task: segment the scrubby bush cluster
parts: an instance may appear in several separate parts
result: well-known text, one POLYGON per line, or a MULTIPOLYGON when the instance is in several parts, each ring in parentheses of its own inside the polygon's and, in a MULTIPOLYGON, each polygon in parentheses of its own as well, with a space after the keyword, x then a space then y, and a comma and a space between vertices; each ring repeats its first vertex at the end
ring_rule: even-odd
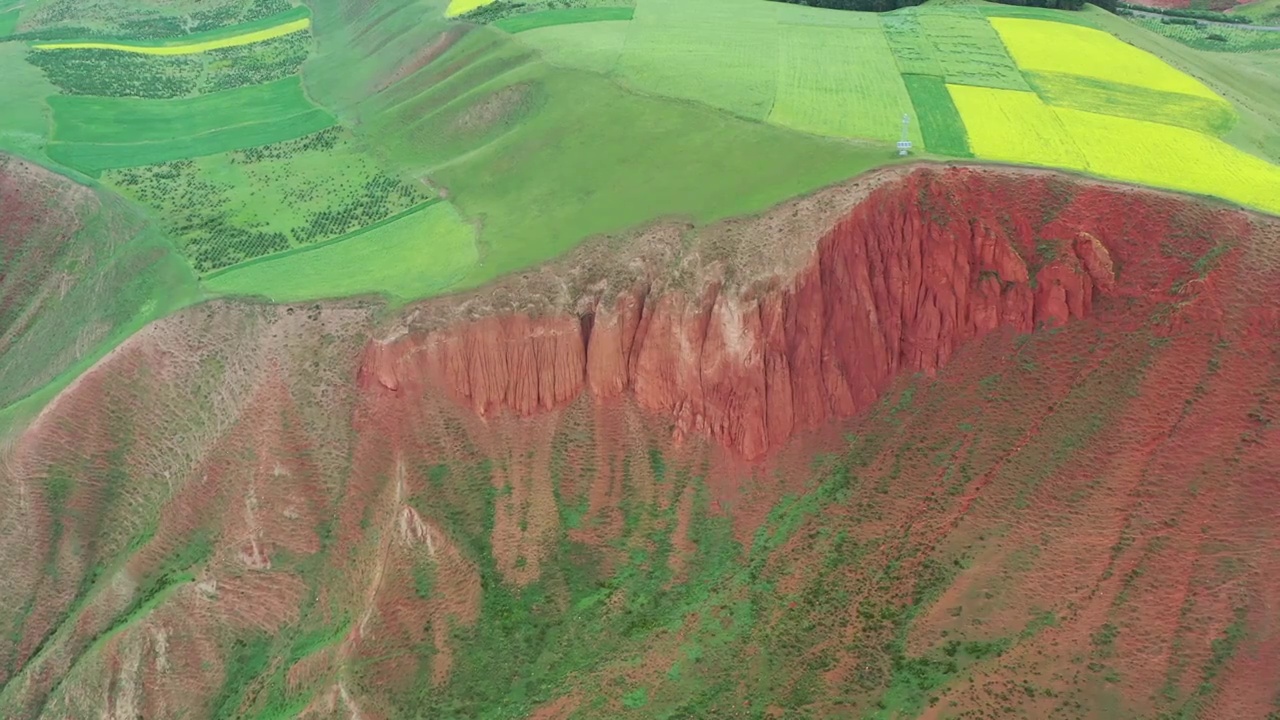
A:
POLYGON ((273 160, 283 160, 302 153, 316 151, 322 152, 331 150, 338 146, 341 139, 342 129, 337 125, 321 131, 293 140, 236 151, 231 154, 232 162, 248 164, 273 160))
POLYGON ((500 0, 476 9, 462 16, 463 20, 483 24, 488 24, 509 17, 546 10, 559 9, 610 7, 635 7, 635 0, 554 0, 506 1, 500 0))
POLYGON ((1280 33, 1241 27, 1211 26, 1193 19, 1165 17, 1159 19, 1134 16, 1132 21, 1154 32, 1196 49, 1223 52, 1256 52, 1280 49, 1280 33))
POLYGON ((67 94, 103 96, 129 96, 151 98, 175 98, 191 95, 204 72, 203 62, 195 55, 155 56, 101 49, 65 49, 45 51, 32 49, 28 54, 28 61, 42 70, 49 81, 67 94))
POLYGON ((293 6, 286 0, 255 0, 246 6, 236 2, 209 7, 184 15, 173 15, 135 7, 125 10, 123 5, 111 3, 98 4, 75 0, 53 0, 34 11, 28 23, 33 29, 12 35, 12 39, 38 41, 98 38, 127 38, 135 40, 150 40, 171 38, 213 30, 234 24, 254 21, 287 11, 293 6), (94 28, 83 26, 88 21, 93 21, 94 28))
MULTIPOLYGON (((923 5, 924 0, 777 0, 775 1, 832 9, 859 11, 885 12, 904 7, 923 5)), ((1086 5, 1086 0, 994 0, 1002 4, 1021 6, 1068 10, 1080 10, 1086 5)), ((1114 12, 1116 8, 1116 0, 1090 0, 1090 3, 1114 12)))
POLYGON ((306 33, 294 33, 254 44, 217 49, 196 55, 161 56, 101 49, 84 49, 30 50, 27 60, 40 68, 48 79, 66 94, 120 97, 125 96, 162 99, 183 97, 275 81, 298 72, 309 51, 311 37, 306 33))
POLYGON ((178 241, 197 272, 204 274, 254 258, 322 241, 365 227, 431 198, 426 190, 366 165, 335 165, 333 175, 297 172, 291 160, 306 155, 329 154, 343 145, 342 131, 335 127, 290 141, 227 153, 224 161, 241 168, 239 184, 212 179, 202 160, 182 160, 108 172, 104 178, 137 200, 157 210, 171 236, 178 241), (263 203, 281 203, 279 214, 263 203))
POLYGON ((1173 18, 1182 18, 1234 24, 1251 24, 1251 20, 1244 16, 1206 10, 1151 7, 1139 4, 1128 3, 1123 1, 1117 3, 1117 8, 1129 11, 1137 11, 1162 15, 1173 18))

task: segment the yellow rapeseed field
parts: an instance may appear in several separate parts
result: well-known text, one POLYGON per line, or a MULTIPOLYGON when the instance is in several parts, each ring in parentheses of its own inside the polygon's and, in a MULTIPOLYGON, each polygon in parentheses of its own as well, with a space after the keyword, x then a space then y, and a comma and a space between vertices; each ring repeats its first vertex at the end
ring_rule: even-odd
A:
POLYGON ((1072 140, 1056 113, 1032 92, 947 84, 948 90, 965 126, 972 152, 979 158, 1084 170, 1087 166, 1086 157, 1072 140))
POLYGON ((1068 73, 1108 81, 1215 99, 1220 99, 1210 88, 1194 78, 1172 67, 1156 56, 1134 47, 1103 31, 1065 23, 1029 19, 992 17, 991 22, 1020 69, 1027 71, 1068 73))
POLYGON ((1214 196, 1280 215, 1280 167, 1248 154, 1215 137, 1189 129, 1159 123, 1046 105, 1034 93, 948 84, 948 89, 963 120, 972 152, 981 159, 1086 171, 1097 176, 1161 188, 1214 196))
POLYGON ((1251 207, 1280 214, 1280 168, 1240 150, 1217 138, 1184 128, 1140 120, 1060 108, 1055 111, 1087 160, 1089 171, 1100 176, 1158 187, 1220 197, 1251 207))
POLYGON ((37 49, 47 50, 66 49, 105 49, 152 55, 179 55, 199 53, 224 48, 246 45, 271 39, 307 29, 310 25, 310 18, 302 18, 273 27, 224 38, 192 43, 154 46, 121 43, 89 42, 36 43, 32 46, 37 49))
POLYGON ((452 17, 466 13, 493 2, 495 0, 451 0, 446 9, 445 17, 452 17))

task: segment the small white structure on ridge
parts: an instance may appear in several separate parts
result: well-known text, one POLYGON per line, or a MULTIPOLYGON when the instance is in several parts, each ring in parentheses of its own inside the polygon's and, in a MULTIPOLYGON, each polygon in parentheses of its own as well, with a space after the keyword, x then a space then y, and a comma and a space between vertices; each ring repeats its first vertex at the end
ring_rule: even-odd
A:
POLYGON ((910 119, 908 114, 904 114, 902 120, 902 132, 901 139, 897 144, 898 151, 899 156, 907 156, 913 144, 909 139, 909 131, 908 131, 910 119))

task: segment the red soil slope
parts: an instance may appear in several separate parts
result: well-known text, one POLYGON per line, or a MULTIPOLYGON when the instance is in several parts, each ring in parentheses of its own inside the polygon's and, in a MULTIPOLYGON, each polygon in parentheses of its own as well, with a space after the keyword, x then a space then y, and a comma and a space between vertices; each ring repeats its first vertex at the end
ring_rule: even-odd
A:
MULTIPOLYGON (((1280 467, 1280 230, 1275 222, 1178 198, 1028 173, 927 169, 885 179, 863 202, 829 208, 834 221, 789 276, 742 279, 710 261, 679 283, 648 267, 583 284, 552 311, 446 321, 469 297, 428 302, 397 317, 399 338, 377 342, 373 313, 360 307, 204 305, 154 325, 102 362, 0 450, 0 607, 18 609, 0 616, 0 714, 9 717, 170 717, 189 707, 249 715, 285 705, 308 717, 410 717, 433 697, 477 698, 454 684, 524 670, 514 655, 480 674, 473 669, 485 626, 506 627, 487 601, 520 588, 540 589, 533 617, 559 617, 570 627, 582 611, 565 566, 582 552, 602 583, 663 540, 668 589, 700 576, 709 544, 696 476, 704 479, 711 513, 728 519, 743 545, 779 538, 754 556, 768 592, 723 582, 680 622, 527 697, 531 717, 646 717, 678 707, 698 688, 731 688, 703 716, 781 716, 784 705, 818 716, 867 716, 881 703, 931 717, 1266 717, 1280 682, 1280 627, 1273 621, 1280 566, 1275 467, 1280 467), (781 497, 806 491, 816 456, 854 446, 858 476, 849 496, 774 532, 781 497), (939 658, 950 641, 1005 643, 998 657, 957 656, 963 670, 905 706, 899 654, 939 658), (289 650, 255 663, 254 643, 274 636, 289 650), (619 688, 647 687, 648 706, 622 703, 619 688), (751 602, 754 625, 739 631, 731 614, 751 602), (910 605, 912 622, 899 628, 880 619, 910 605)), ((603 612, 625 615, 638 599, 613 591, 603 612)), ((481 715, 493 706, 457 704, 453 713, 481 715)))
MULTIPOLYGON (((795 431, 810 429, 868 407, 898 374, 937 371, 963 343, 1004 326, 1023 333, 1089 315, 1098 296, 1168 300, 1179 263, 1152 250, 1156 240, 1178 230, 1161 208, 1142 208, 1140 196, 1103 188, 1083 190, 1046 176, 1025 176, 1013 187, 1005 176, 954 170, 946 174, 920 173, 876 191, 821 238, 811 262, 797 275, 755 287, 726 289, 716 280, 699 292, 659 292, 644 282, 598 300, 580 315, 491 317, 459 327, 371 346, 363 373, 394 392, 426 384, 451 393, 483 417, 505 409, 521 416, 564 406, 586 389, 599 401, 630 391, 640 406, 673 418, 678 437, 702 432, 753 460, 782 445, 795 431), (1135 263, 1131 271, 1117 278, 1116 263, 1135 263)), ((1249 230, 1245 218, 1223 216, 1214 230, 1234 237, 1249 230)))

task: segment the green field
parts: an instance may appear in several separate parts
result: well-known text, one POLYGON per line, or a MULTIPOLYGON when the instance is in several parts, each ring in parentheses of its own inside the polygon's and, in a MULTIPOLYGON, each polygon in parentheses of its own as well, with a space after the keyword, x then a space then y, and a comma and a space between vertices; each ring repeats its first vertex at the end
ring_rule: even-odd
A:
POLYGON ((1028 72, 1026 76, 1035 91, 1048 103, 1054 106, 1101 113, 1183 127, 1215 136, 1225 134, 1235 125, 1237 117, 1231 106, 1221 101, 1185 94, 1164 92, 1069 74, 1028 72))
POLYGON ((17 26, 19 19, 20 10, 14 9, 12 10, 0 11, 0 39, 5 38, 12 34, 17 26))
POLYGON ((925 35, 948 83, 1018 90, 1028 89, 1025 80, 988 20, 975 9, 966 7, 947 7, 934 12, 922 12, 920 20, 925 35))
POLYGON ((137 38, 128 36, 114 37, 97 36, 80 38, 74 37, 59 37, 56 43, 118 43, 141 48, 161 48, 179 45, 194 45, 235 38, 264 31, 293 22, 309 18, 311 13, 306 5, 296 5, 285 11, 248 21, 190 33, 176 33, 170 37, 150 38, 137 38))
MULTIPOLYGON (((779 36, 782 42, 777 91, 769 122, 805 132, 836 137, 861 137, 890 142, 898 141, 902 116, 912 110, 912 101, 898 73, 892 52, 880 29, 858 30, 821 27, 783 26, 779 36)), ((918 142, 921 135, 913 128, 913 138, 918 142)))
POLYGON ((899 71, 905 75, 913 74, 917 75, 943 77, 945 71, 936 56, 934 46, 926 35, 920 19, 921 15, 916 12, 897 11, 880 15, 881 24, 898 66, 899 71))
POLYGON ((307 33, 295 33, 254 44, 220 49, 192 55, 159 56, 98 49, 66 49, 55 52, 33 51, 27 55, 28 62, 41 68, 49 80, 67 94, 148 98, 177 98, 272 82, 298 73, 310 50, 311 38, 307 33))
POLYGON ((385 294, 399 300, 411 300, 439 293, 456 284, 472 271, 477 259, 473 228, 462 219, 455 208, 448 202, 433 202, 418 207, 388 220, 320 245, 246 263, 209 276, 203 282, 204 287, 215 294, 264 296, 276 303, 335 297, 385 294))
POLYGON ((76 96, 54 96, 48 99, 54 113, 53 139, 62 142, 99 143, 107 144, 155 142, 181 137, 193 137, 219 130, 239 126, 275 122, 310 113, 317 109, 305 96, 298 78, 288 77, 271 83, 180 99, 152 99, 76 96))
POLYGON ((102 180, 154 211, 196 271, 203 274, 263 256, 313 245, 381 221, 431 199, 431 194, 422 183, 410 183, 387 174, 357 146, 349 131, 331 128, 294 140, 194 159, 106 172, 102 180))
POLYGON ((507 17, 493 23, 494 27, 513 34, 540 28, 558 25, 631 20, 635 10, 630 7, 583 7, 546 10, 507 17))
POLYGON ((1246 52, 1262 52, 1280 49, 1280 32, 1250 29, 1246 26, 1236 27, 1221 25, 1200 25, 1166 24, 1157 19, 1148 17, 1131 17, 1131 21, 1146 29, 1196 49, 1217 52, 1241 53, 1246 52))
POLYGON ((333 126, 333 117, 323 110, 316 108, 284 119, 245 124, 209 131, 197 136, 180 137, 175 139, 125 143, 71 142, 53 141, 46 148, 51 159, 90 175, 96 175, 107 169, 133 167, 215 154, 231 150, 275 143, 309 134, 333 126))
POLYGON ((323 130, 335 122, 328 112, 309 103, 296 76, 290 76, 274 82, 186 98, 162 99, 57 95, 50 97, 54 127, 48 151, 52 159, 92 175, 111 168, 132 167, 190 158, 283 141, 323 130))
POLYGON ((679 0, 644 0, 638 4, 634 18, 629 24, 625 47, 615 75, 628 87, 641 92, 703 103, 746 119, 761 120, 766 118, 774 101, 781 41, 773 8, 765 3, 744 3, 736 6, 713 2, 702 3, 679 0))
POLYGON ((937 77, 925 75, 904 75, 903 79, 912 103, 925 147, 930 152, 955 157, 971 157, 963 122, 942 79, 937 77))
POLYGON ((1257 0, 1247 4, 1238 6, 1232 9, 1230 13, 1240 15, 1249 18, 1256 25, 1280 26, 1280 0, 1257 0))

